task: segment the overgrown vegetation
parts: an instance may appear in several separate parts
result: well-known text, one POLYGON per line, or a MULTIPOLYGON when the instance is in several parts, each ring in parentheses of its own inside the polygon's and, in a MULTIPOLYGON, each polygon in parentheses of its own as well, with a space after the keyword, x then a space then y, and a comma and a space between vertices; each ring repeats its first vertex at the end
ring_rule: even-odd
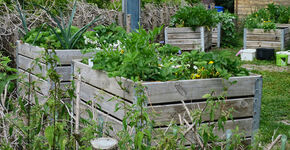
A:
POLYGON ((248 16, 247 17, 245 21, 245 27, 249 29, 260 28, 260 29, 269 30, 275 29, 277 28, 276 23, 280 23, 285 24, 290 23, 290 17, 289 19, 290 13, 290 7, 285 6, 281 5, 275 5, 273 2, 272 4, 268 4, 267 8, 264 8, 257 11, 248 16))
POLYGON ((165 54, 164 47, 158 45, 160 44, 153 43, 154 39, 160 32, 162 28, 157 28, 152 31, 147 32, 141 28, 137 32, 129 33, 128 38, 120 39, 121 43, 120 47, 116 49, 111 48, 97 51, 93 59, 94 64, 93 68, 99 70, 105 70, 112 77, 118 76, 128 78, 134 81, 159 81, 178 80, 202 78, 210 78, 219 77, 228 78, 232 76, 239 76, 248 75, 248 73, 245 69, 241 68, 241 64, 239 61, 226 58, 220 55, 215 55, 212 53, 206 53, 194 51, 177 55, 176 56, 178 49, 170 46, 165 46, 167 49, 165 54))
POLYGON ((217 11, 215 10, 207 10, 203 4, 198 4, 191 7, 190 6, 186 6, 182 8, 179 9, 174 16, 171 17, 171 22, 170 26, 175 27, 191 27, 194 31, 197 27, 204 26, 210 28, 208 27, 213 27, 217 25, 218 21, 215 15, 217 15, 217 11))

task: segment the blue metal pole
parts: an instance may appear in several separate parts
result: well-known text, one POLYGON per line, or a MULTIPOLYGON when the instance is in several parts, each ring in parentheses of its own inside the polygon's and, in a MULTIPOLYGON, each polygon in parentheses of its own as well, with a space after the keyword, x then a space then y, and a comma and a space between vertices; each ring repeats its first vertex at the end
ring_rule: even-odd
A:
POLYGON ((123 8, 123 12, 126 14, 131 14, 131 29, 132 31, 137 29, 139 28, 140 14, 141 10, 140 12, 140 7, 141 3, 140 0, 123 0, 122 2, 123 8))

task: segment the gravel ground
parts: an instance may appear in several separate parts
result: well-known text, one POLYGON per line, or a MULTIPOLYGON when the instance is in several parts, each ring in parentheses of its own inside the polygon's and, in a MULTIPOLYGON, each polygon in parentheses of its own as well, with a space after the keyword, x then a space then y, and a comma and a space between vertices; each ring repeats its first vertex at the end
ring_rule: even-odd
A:
POLYGON ((248 69, 251 70, 259 70, 263 71, 278 72, 290 72, 290 66, 285 66, 281 67, 272 65, 260 65, 248 64, 244 64, 243 67, 248 69))

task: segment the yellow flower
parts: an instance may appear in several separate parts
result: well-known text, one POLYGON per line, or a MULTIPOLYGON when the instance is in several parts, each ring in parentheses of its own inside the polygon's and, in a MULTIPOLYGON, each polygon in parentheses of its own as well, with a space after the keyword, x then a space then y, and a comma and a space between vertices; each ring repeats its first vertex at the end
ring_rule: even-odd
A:
POLYGON ((198 74, 195 75, 196 78, 200 78, 201 76, 198 74))
POLYGON ((218 72, 216 72, 216 75, 220 75, 220 73, 218 72))
POLYGON ((191 79, 195 79, 195 74, 193 72, 191 75, 191 79))
POLYGON ((211 61, 207 64, 213 64, 215 62, 211 61))
POLYGON ((123 48, 122 50, 121 48, 121 54, 125 53, 124 52, 123 48))

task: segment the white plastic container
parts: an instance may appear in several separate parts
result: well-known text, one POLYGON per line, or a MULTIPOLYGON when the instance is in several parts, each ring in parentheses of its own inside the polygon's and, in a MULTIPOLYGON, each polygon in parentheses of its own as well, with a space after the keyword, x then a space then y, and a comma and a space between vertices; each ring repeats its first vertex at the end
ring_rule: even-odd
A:
POLYGON ((256 49, 243 49, 245 50, 241 50, 241 60, 246 61, 253 61, 256 56, 256 49))

